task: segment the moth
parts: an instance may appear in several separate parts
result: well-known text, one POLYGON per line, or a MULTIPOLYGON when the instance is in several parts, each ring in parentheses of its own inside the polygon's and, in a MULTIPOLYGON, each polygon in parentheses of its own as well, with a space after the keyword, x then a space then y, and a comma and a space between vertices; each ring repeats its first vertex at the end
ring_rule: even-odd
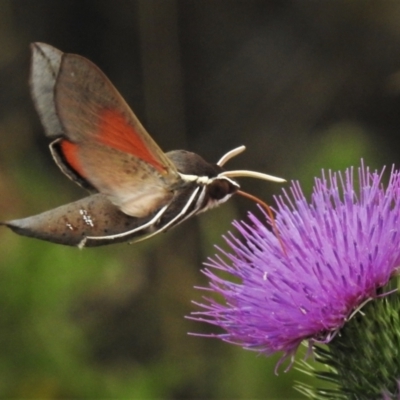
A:
POLYGON ((69 246, 90 247, 126 241, 141 241, 167 230, 198 214, 225 202, 235 193, 250 196, 240 190, 240 185, 232 178, 249 177, 284 183, 283 179, 262 173, 244 170, 227 171, 223 169, 227 161, 245 150, 244 145, 229 151, 215 164, 209 163, 197 154, 184 150, 177 150, 164 153, 147 132, 119 93, 102 71, 89 60, 79 55, 63 53, 50 45, 42 43, 33 43, 30 77, 30 87, 33 100, 46 134, 51 139, 50 150, 57 165, 66 176, 92 194, 87 197, 34 216, 1 223, 19 234, 69 246))

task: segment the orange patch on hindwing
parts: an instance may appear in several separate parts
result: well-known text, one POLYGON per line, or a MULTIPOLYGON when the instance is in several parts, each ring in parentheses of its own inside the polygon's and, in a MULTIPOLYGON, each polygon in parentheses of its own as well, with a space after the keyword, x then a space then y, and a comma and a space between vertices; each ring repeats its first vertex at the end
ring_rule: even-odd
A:
POLYGON ((83 169, 80 162, 78 158, 78 145, 65 139, 63 139, 60 143, 60 147, 64 158, 68 165, 77 173, 84 178, 84 174, 83 169))
POLYGON ((166 167, 159 162, 152 154, 136 129, 126 121, 126 118, 115 110, 105 109, 100 112, 100 121, 99 125, 100 129, 98 141, 108 146, 126 153, 129 153, 153 166, 157 170, 162 173, 166 173, 166 167))

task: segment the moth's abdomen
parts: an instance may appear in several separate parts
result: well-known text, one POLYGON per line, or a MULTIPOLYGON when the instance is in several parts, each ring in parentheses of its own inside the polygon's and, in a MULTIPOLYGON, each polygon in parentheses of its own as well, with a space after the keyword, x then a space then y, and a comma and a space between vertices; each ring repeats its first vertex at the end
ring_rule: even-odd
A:
MULTIPOLYGON (((88 236, 93 237, 113 235, 132 230, 145 222, 144 218, 138 219, 127 215, 123 213, 108 200, 106 196, 100 194, 96 194, 77 201, 34 216, 5 222, 4 224, 18 234, 60 244, 72 246, 77 246, 88 236)), ((146 231, 138 231, 130 237, 126 236, 107 240, 87 240, 84 245, 86 247, 91 247, 126 241, 133 237, 139 236, 148 232, 146 231)))

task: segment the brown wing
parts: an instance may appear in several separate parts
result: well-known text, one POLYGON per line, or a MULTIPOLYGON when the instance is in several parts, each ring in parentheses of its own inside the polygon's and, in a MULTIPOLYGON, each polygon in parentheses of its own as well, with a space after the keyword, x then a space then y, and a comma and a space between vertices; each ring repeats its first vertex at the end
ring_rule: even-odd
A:
POLYGON ((32 43, 31 46, 32 55, 30 75, 30 83, 31 93, 35 106, 45 130, 46 135, 52 138, 60 137, 63 133, 61 123, 56 112, 54 101, 54 88, 60 65, 63 53, 53 47, 43 43, 32 43))
POLYGON ((48 45, 34 43, 31 79, 32 91, 36 106, 48 136, 63 138, 57 142, 58 160, 66 164, 61 169, 69 169, 106 196, 126 214, 142 218, 158 208, 168 203, 172 198, 174 189, 182 184, 180 177, 174 165, 153 140, 107 77, 91 61, 76 55, 64 54, 48 45))

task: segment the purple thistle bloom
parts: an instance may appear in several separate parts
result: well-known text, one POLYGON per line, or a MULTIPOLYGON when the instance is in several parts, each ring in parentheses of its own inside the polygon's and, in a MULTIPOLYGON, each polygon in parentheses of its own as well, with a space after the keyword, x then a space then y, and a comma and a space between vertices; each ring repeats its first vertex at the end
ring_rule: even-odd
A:
POLYGON ((227 333, 208 335, 269 355, 278 351, 284 352, 282 359, 294 355, 302 340, 329 342, 355 311, 366 301, 378 297, 377 289, 385 285, 400 265, 400 242, 399 229, 400 207, 400 172, 393 169, 386 190, 381 183, 383 171, 371 173, 362 165, 359 169, 359 189, 355 187, 353 180, 353 168, 347 169, 344 174, 329 172, 329 179, 323 172, 322 177, 315 180, 311 203, 307 202, 298 183, 292 183, 289 194, 284 190, 282 195, 277 198, 276 224, 280 240, 254 214, 249 214, 250 223, 233 222, 242 237, 238 239, 231 234, 225 238, 232 252, 228 253, 219 249, 226 261, 219 255, 209 261, 203 271, 210 281, 208 288, 201 288, 223 296, 225 303, 221 304, 213 298, 204 297, 204 303, 199 305, 204 310, 192 313, 194 319, 222 327, 227 333), (227 272, 234 280, 223 277, 217 271, 227 272))

